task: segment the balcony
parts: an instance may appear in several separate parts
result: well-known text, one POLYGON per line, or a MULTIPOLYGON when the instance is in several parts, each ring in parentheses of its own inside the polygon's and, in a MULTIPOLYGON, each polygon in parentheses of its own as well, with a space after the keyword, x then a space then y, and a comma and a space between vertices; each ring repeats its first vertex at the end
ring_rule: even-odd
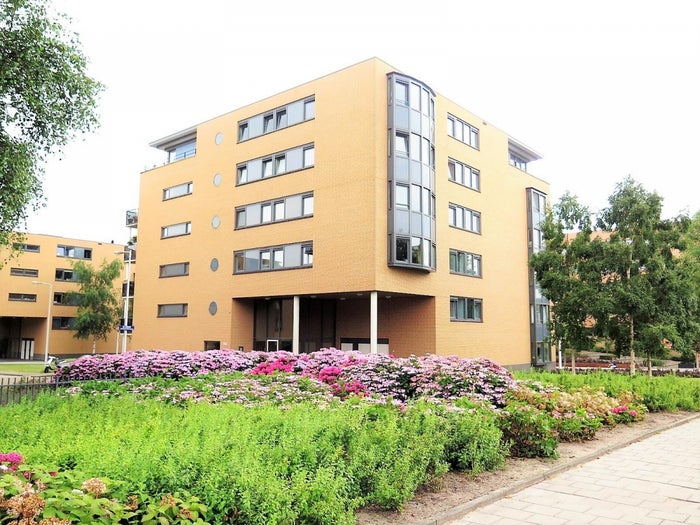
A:
POLYGON ((138 226, 138 210, 130 210, 126 211, 126 223, 125 225, 130 228, 134 228, 138 226))

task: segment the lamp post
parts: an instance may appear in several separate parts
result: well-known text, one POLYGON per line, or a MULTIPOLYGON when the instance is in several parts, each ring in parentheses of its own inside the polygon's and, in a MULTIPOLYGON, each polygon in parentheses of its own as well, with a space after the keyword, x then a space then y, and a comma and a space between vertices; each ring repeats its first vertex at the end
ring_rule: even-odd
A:
POLYGON ((123 317, 124 327, 122 335, 122 354, 125 354, 127 349, 127 333, 126 326, 128 326, 128 315, 129 303, 130 285, 131 263, 133 249, 128 247, 127 246, 126 250, 113 252, 116 254, 128 256, 127 262, 126 279, 126 288, 124 296, 124 304, 123 317))
POLYGON ((49 357, 49 341, 51 322, 51 306, 53 301, 52 284, 50 283, 35 280, 31 282, 34 284, 48 286, 49 291, 48 296, 48 305, 46 325, 45 345, 44 358, 44 363, 47 364, 49 357))

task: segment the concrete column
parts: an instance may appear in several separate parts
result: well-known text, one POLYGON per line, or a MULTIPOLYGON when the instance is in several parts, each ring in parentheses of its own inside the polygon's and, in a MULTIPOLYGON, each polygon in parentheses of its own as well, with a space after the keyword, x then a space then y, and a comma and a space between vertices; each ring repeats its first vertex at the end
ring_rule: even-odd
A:
POLYGON ((374 290, 370 295, 370 350, 371 354, 378 354, 378 293, 374 290))
POLYGON ((300 297, 296 295, 293 298, 293 332, 292 351, 295 355, 299 354, 299 342, 300 310, 300 297))

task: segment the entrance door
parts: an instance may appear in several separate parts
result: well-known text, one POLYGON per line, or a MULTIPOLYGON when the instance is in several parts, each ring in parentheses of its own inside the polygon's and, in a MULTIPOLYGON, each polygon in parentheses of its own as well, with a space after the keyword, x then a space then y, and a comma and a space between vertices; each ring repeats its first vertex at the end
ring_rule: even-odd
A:
POLYGON ((20 360, 32 360, 34 356, 34 339, 27 339, 23 338, 21 341, 20 350, 20 360))

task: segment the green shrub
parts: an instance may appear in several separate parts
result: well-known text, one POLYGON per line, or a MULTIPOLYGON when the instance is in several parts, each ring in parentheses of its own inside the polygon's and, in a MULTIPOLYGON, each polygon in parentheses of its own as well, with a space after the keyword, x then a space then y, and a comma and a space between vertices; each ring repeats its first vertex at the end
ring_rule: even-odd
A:
POLYGON ((504 441, 508 446, 510 455, 514 457, 539 457, 554 458, 558 457, 558 448, 557 434, 552 416, 541 410, 521 402, 510 401, 502 410, 499 421, 504 441))
POLYGON ((497 421, 496 413, 492 410, 465 400, 461 400, 456 403, 459 410, 452 410, 446 411, 447 431, 450 438, 445 450, 446 457, 453 469, 476 474, 486 471, 496 470, 504 465, 508 450, 502 439, 502 433, 497 421))

